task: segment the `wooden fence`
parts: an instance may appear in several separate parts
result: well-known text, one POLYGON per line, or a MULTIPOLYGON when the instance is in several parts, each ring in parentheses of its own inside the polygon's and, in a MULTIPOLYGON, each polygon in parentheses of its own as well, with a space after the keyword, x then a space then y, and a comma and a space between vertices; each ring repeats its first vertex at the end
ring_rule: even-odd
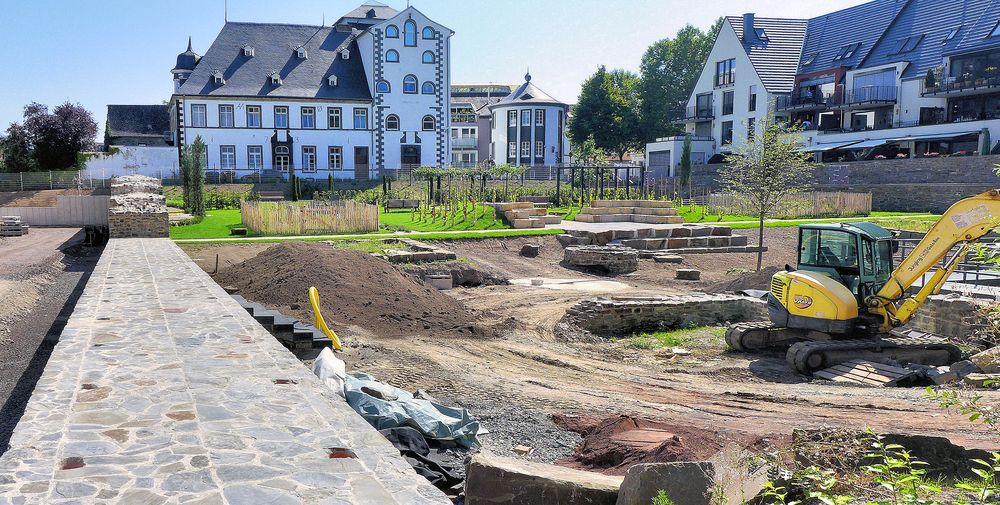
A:
POLYGON ((244 201, 241 206, 242 223, 251 231, 264 235, 299 235, 325 233, 351 233, 377 231, 379 227, 379 210, 377 206, 347 200, 326 204, 317 203, 310 205, 276 202, 244 201))
POLYGON ((21 220, 31 226, 72 227, 92 225, 99 226, 108 226, 108 220, 109 196, 99 196, 95 195, 83 196, 69 196, 62 195, 57 196, 56 207, 0 207, 0 216, 20 216, 21 220))
MULTIPOLYGON (((824 192, 808 192, 795 194, 788 196, 783 203, 767 217, 776 218, 829 217, 849 217, 870 215, 872 208, 872 193, 824 192)), ((747 215, 752 216, 757 214, 745 197, 729 193, 716 193, 708 196, 707 211, 710 214, 747 215)))

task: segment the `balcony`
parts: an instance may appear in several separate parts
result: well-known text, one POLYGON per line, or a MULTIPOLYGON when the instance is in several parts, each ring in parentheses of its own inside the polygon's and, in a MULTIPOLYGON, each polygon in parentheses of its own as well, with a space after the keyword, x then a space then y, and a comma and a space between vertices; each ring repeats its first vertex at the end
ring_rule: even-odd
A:
POLYGON ((950 77, 939 83, 934 86, 927 86, 925 81, 922 85, 921 96, 969 96, 1000 92, 1000 76, 972 78, 970 75, 965 78, 950 77))
POLYGON ((679 123, 704 122, 712 121, 715 118, 714 107, 710 106, 696 106, 692 107, 687 107, 683 116, 675 121, 679 123))
POLYGON ((836 109, 852 109, 878 107, 890 106, 896 104, 898 93, 898 87, 894 86, 865 86, 867 87, 856 88, 844 91, 842 96, 835 96, 830 106, 836 109))
POLYGON ((478 137, 465 137, 457 138, 453 137, 451 140, 452 148, 455 149, 474 149, 478 148, 478 137))
POLYGON ((451 120, 452 124, 475 124, 478 118, 476 114, 451 113, 451 120))
POLYGON ((787 112, 810 111, 823 109, 827 108, 827 104, 833 100, 833 94, 809 93, 797 94, 778 96, 776 102, 776 110, 787 112))

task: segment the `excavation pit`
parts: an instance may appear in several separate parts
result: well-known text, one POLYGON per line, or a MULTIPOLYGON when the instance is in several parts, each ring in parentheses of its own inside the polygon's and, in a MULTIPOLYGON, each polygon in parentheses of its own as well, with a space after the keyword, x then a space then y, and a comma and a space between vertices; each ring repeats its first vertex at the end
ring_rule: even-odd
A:
POLYGON ((766 320, 766 305, 763 301, 747 297, 721 294, 690 294, 692 295, 640 297, 602 297, 581 301, 569 309, 561 322, 570 328, 608 338, 697 326, 718 325, 735 322, 766 320))
POLYGON ((583 245, 581 246, 568 246, 564 252, 564 261, 571 265, 579 267, 586 267, 612 275, 627 274, 638 270, 638 250, 617 246, 605 246, 583 245))

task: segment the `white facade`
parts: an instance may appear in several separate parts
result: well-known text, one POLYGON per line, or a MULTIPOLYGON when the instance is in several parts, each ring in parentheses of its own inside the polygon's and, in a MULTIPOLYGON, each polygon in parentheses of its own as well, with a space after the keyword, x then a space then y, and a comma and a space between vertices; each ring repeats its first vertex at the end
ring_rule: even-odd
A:
POLYGON ((565 110, 558 106, 537 105, 529 107, 511 106, 498 106, 493 109, 492 146, 493 158, 496 163, 507 163, 515 165, 551 165, 563 163, 568 155, 568 143, 566 139, 566 121, 565 110))
POLYGON ((112 146, 110 152, 93 153, 88 159, 81 175, 88 178, 107 179, 116 176, 137 174, 160 178, 176 178, 178 171, 177 148, 170 146, 112 146))
MULTIPOLYGON (((260 76, 261 90, 269 84, 279 86, 275 92, 253 95, 212 93, 196 94, 175 94, 170 104, 174 130, 181 146, 188 145, 200 136, 207 146, 206 170, 248 179, 262 173, 287 177, 290 168, 302 178, 373 179, 388 171, 420 166, 443 167, 450 163, 450 38, 454 32, 434 22, 414 8, 408 8, 386 19, 377 19, 359 31, 356 24, 345 28, 350 37, 344 44, 349 48, 355 42, 359 51, 339 50, 335 59, 359 58, 371 99, 310 98, 298 95, 282 97, 281 84, 266 75, 260 76)), ((323 96, 324 86, 334 90, 346 76, 316 78, 317 96, 323 96)), ((177 90, 193 72, 174 70, 175 77, 180 77, 177 90)), ((333 51, 331 47, 321 46, 312 50, 333 51)), ((218 89, 225 91, 225 82, 216 82, 218 89)), ((295 72, 294 65, 289 62, 287 72, 295 72)), ((299 56, 304 60, 316 53, 299 56)))

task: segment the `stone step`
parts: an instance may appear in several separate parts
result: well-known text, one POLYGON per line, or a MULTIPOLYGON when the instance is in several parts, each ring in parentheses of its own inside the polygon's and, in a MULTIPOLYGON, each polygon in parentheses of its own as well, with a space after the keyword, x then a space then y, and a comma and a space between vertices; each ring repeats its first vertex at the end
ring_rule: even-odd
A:
POLYGON ((506 212, 517 209, 530 209, 534 207, 534 204, 530 202, 505 202, 495 204, 495 207, 502 212, 506 212))
POLYGON ((595 200, 591 202, 591 207, 631 207, 654 208, 670 208, 674 206, 671 201, 652 200, 595 200))
POLYGON ((558 215, 545 215, 544 220, 547 225, 559 225, 562 221, 562 217, 558 215))
POLYGON ((663 248, 670 249, 705 248, 734 247, 742 247, 748 245, 747 237, 743 236, 705 236, 703 237, 686 237, 670 238, 666 239, 666 244, 663 248))
POLYGON ((540 207, 534 207, 530 209, 529 210, 529 215, 538 217, 542 217, 546 215, 548 211, 544 208, 540 207))
POLYGON ((664 216, 633 214, 631 216, 631 222, 647 224, 680 224, 684 222, 683 217, 674 215, 664 216))
POLYGON ((516 229, 539 228, 544 228, 546 224, 545 219, 541 218, 525 218, 521 219, 515 219, 511 221, 512 227, 516 229))
POLYGON ((532 209, 517 209, 504 212, 504 216, 508 221, 512 221, 516 219, 526 219, 532 217, 532 209))

